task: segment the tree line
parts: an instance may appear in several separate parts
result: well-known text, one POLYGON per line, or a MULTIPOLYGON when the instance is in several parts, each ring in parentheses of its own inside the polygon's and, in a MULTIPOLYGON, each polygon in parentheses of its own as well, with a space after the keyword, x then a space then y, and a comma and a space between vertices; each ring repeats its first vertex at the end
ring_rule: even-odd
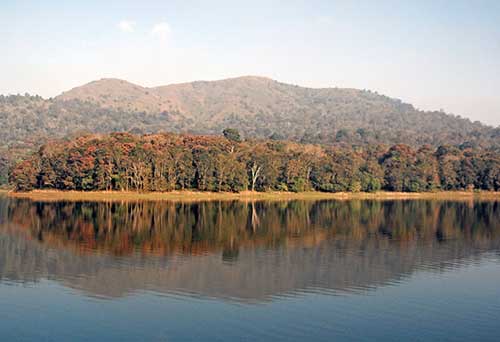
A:
POLYGON ((15 165, 10 172, 10 180, 17 191, 27 191, 35 189, 49 189, 95 191, 100 190, 155 191, 190 190, 235 192, 247 190, 262 191, 276 191, 373 192, 381 190, 404 192, 416 192, 442 190, 500 190, 500 156, 499 152, 476 149, 468 145, 431 147, 427 144, 416 149, 404 144, 361 146, 323 146, 271 140, 242 140, 236 130, 224 130, 224 136, 202 136, 165 133, 144 135, 140 136, 128 133, 116 133, 101 135, 86 135, 71 139, 52 141, 42 146, 37 153, 15 165))

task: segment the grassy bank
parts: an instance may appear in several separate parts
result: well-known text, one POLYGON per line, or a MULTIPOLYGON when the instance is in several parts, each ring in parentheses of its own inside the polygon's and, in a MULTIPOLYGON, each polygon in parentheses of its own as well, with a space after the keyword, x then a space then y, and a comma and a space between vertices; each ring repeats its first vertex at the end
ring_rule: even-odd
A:
POLYGON ((63 200, 76 201, 125 201, 148 200, 184 201, 237 200, 291 200, 295 199, 306 200, 335 199, 341 200, 358 199, 375 199, 384 200, 407 199, 433 199, 446 200, 469 199, 500 199, 500 192, 444 192, 422 193, 383 192, 371 193, 339 193, 305 192, 296 193, 290 192, 254 192, 248 191, 237 193, 223 193, 205 192, 179 191, 160 193, 154 192, 146 193, 113 191, 107 192, 90 192, 70 191, 39 190, 35 191, 21 193, 15 192, 9 192, 8 195, 14 198, 25 198, 40 201, 59 201, 63 200))

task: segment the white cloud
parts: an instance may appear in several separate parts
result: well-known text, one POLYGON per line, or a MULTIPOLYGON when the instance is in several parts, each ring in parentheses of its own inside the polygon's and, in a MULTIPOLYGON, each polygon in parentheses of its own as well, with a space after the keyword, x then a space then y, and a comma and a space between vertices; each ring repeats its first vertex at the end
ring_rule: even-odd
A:
POLYGON ((169 36, 171 33, 171 29, 168 23, 166 22, 162 22, 157 24, 152 28, 151 33, 151 34, 160 38, 163 40, 166 40, 169 36))
POLYGON ((118 24, 118 27, 121 31, 130 33, 135 31, 135 22, 131 21, 123 20, 118 24))

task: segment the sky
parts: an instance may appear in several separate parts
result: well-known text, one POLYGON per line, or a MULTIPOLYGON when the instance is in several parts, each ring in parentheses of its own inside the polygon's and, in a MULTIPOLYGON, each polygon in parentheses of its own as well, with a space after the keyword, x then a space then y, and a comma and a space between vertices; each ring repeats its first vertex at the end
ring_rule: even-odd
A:
POLYGON ((287 83, 310 87, 346 87, 372 90, 405 101, 425 110, 441 110, 496 126, 500 125, 500 1, 473 0, 425 1, 343 1, 327 0, 289 1, 257 0, 248 1, 132 0, 41 1, 0 0, 0 94, 28 93, 51 97, 71 88, 101 78, 120 78, 145 86, 154 86, 198 80, 213 80, 246 75, 266 76, 287 83))

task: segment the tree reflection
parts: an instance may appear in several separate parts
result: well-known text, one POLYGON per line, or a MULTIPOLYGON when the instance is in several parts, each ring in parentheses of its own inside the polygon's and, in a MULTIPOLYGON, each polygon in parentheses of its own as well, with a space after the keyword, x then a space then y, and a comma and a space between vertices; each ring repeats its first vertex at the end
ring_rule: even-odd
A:
POLYGON ((358 200, 344 202, 338 201, 215 202, 185 203, 163 202, 51 202, 47 203, 24 200, 11 200, 6 210, 10 222, 16 224, 31 238, 56 247, 68 247, 81 252, 103 252, 115 255, 126 255, 136 252, 147 254, 168 255, 174 253, 194 255, 222 251, 225 259, 237 259, 239 248, 260 246, 270 248, 278 246, 315 245, 327 239, 342 240, 352 244, 367 243, 371 241, 395 241, 403 246, 419 241, 441 241, 453 239, 484 241, 498 237, 500 226, 498 201, 476 202, 424 201, 376 201, 358 200))

